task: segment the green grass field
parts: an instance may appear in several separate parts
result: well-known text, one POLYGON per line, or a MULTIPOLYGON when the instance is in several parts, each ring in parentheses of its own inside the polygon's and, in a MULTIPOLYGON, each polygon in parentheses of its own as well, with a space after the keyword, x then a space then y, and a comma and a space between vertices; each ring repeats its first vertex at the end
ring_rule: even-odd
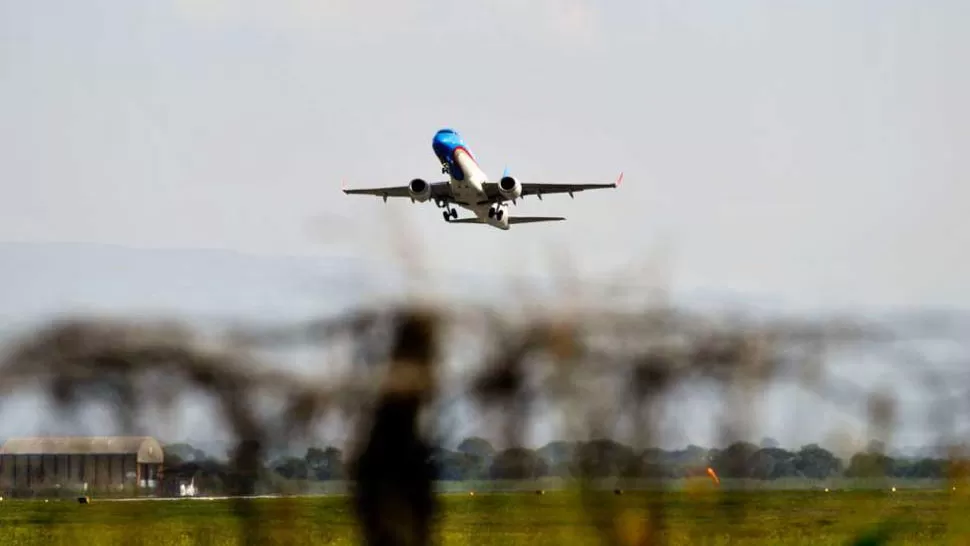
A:
MULTIPOLYGON (((604 533, 613 533, 619 544, 646 544, 649 533, 663 533, 665 544, 746 544, 769 545, 810 544, 970 544, 970 499, 952 491, 911 490, 896 492, 710 492, 671 492, 659 494, 624 494, 600 493, 583 501, 575 492, 441 495, 441 515, 436 528, 440 545, 550 545, 597 544, 604 533)), ((356 525, 347 497, 330 497, 220 501, 189 500, 129 502, 94 501, 87 506, 68 501, 0 501, 0 545, 65 544, 95 546, 111 544, 182 545, 199 544, 226 545, 243 543, 242 536, 256 537, 259 544, 357 544, 356 525), (237 517, 240 506, 252 512, 249 518, 237 517)))

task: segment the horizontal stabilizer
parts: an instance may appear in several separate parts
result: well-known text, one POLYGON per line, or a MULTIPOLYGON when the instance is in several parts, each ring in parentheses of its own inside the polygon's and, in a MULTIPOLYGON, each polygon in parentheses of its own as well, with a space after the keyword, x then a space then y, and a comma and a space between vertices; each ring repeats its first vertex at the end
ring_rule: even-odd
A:
POLYGON ((562 221, 566 219, 563 217, 509 217, 509 223, 511 224, 532 223, 541 222, 558 221, 562 221))
MULTIPOLYGON (((565 217, 509 217, 509 225, 528 223, 559 221, 565 220, 565 217)), ((486 222, 482 219, 474 217, 450 220, 449 222, 452 223, 479 224, 485 224, 486 222)))

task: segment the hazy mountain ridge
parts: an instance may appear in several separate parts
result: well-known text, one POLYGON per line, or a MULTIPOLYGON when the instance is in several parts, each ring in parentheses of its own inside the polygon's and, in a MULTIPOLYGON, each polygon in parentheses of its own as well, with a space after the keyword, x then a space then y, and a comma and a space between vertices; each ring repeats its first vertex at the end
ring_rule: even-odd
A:
POLYGON ((200 317, 291 317, 324 312, 336 306, 352 304, 375 280, 375 273, 364 262, 340 257, 272 257, 244 254, 226 250, 169 249, 141 249, 107 245, 56 243, 0 243, 0 320, 6 324, 36 321, 59 313, 139 313, 200 317))
MULTIPOLYGON (((374 289, 393 290, 404 274, 385 264, 340 256, 270 256, 247 254, 225 249, 139 248, 87 243, 0 243, 0 320, 5 323, 65 312, 83 311, 168 313, 207 316, 265 318, 275 316, 288 318, 327 312, 337 306, 352 305, 374 289)), ((863 309, 858 314, 894 328, 926 330, 945 327, 970 331, 970 309, 913 308, 863 309)), ((676 297, 677 303, 695 309, 750 309, 754 314, 770 316, 774 310, 787 313, 782 302, 748 301, 742 294, 705 290, 676 297)), ((486 301, 490 292, 507 293, 508 278, 467 272, 457 277, 462 283, 480 288, 486 301)), ((540 291, 555 285, 556 280, 532 276, 520 279, 540 291)), ((435 290, 462 291, 451 281, 445 286, 428 287, 435 290)), ((853 317, 853 313, 840 312, 841 316, 853 317)))

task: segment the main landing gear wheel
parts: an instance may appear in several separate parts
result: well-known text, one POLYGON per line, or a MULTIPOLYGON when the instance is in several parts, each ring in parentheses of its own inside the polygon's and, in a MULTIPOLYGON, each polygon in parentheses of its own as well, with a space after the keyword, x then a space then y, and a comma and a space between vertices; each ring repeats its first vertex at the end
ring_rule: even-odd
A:
POLYGON ((452 220, 453 219, 457 219, 457 211, 454 209, 449 209, 451 210, 447 210, 443 211, 443 217, 446 222, 448 222, 452 220))
POLYGON ((501 222, 505 211, 500 209, 495 214, 496 219, 501 222))
POLYGON ((450 211, 450 215, 452 219, 457 219, 458 214, 457 213, 456 209, 452 208, 450 211))

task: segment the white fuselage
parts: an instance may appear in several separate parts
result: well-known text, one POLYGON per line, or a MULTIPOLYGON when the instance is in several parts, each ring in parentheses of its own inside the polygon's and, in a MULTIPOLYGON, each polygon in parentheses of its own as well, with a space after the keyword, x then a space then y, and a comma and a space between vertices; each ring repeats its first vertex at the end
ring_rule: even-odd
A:
POLYGON ((459 165, 465 176, 463 180, 456 180, 454 176, 450 176, 450 184, 452 192, 458 205, 465 209, 470 211, 486 223, 494 227, 505 230, 509 229, 509 222, 508 203, 498 205, 504 212, 501 220, 489 216, 488 211, 492 205, 486 201, 487 196, 483 188, 484 183, 488 181, 487 176, 474 159, 462 149, 457 149, 455 153, 455 160, 459 165))

